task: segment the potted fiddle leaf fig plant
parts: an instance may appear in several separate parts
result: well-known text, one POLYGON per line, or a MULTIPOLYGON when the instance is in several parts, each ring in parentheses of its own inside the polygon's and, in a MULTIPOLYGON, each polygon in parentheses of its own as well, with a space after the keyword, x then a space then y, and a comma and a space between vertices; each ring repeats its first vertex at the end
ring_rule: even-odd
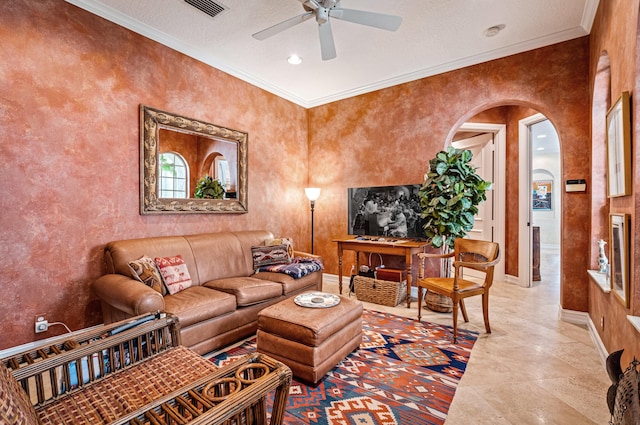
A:
MULTIPOLYGON (((473 228, 479 204, 486 199, 486 191, 490 189, 492 183, 484 180, 476 173, 476 169, 470 162, 473 156, 471 151, 450 147, 445 151, 438 152, 434 158, 429 161, 429 168, 419 194, 424 233, 432 247, 441 249, 443 254, 449 253, 453 248, 455 239, 465 237, 469 231, 473 228)), ((450 273, 450 257, 442 260, 441 273, 442 277, 448 277, 450 273)), ((428 298, 425 304, 431 308, 428 298)), ((451 300, 444 297, 451 306, 451 300)), ((448 306, 444 311, 451 311, 448 306)), ((443 299, 437 301, 447 303, 443 299)))
POLYGON ((224 197, 225 191, 223 187, 219 181, 215 179, 208 175, 205 175, 198 180, 195 190, 194 195, 196 198, 217 199, 221 199, 224 197))

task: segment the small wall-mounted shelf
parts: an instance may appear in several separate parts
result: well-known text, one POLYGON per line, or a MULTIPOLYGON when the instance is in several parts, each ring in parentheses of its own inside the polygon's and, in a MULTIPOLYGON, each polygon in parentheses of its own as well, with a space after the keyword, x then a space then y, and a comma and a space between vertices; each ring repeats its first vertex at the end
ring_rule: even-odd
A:
POLYGON ((627 315, 627 320, 630 321, 636 330, 636 331, 640 333, 640 316, 635 316, 627 315))
POLYGON ((596 270, 587 270, 587 272, 593 281, 601 288, 604 293, 611 293, 611 287, 610 282, 606 275, 606 274, 600 272, 596 270))

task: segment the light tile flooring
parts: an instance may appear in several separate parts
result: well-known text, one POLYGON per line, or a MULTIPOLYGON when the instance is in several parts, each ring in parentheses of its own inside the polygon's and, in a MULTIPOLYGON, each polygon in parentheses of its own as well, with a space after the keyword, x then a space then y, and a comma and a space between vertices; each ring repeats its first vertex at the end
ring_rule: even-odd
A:
MULTIPOLYGON (((470 322, 465 324, 460 315, 460 327, 477 331, 480 335, 472 351, 467 369, 458 387, 445 425, 556 424, 560 425, 607 424, 610 418, 606 403, 606 392, 610 382, 586 328, 558 320, 559 302, 559 275, 557 271, 557 250, 542 253, 542 280, 529 289, 502 282, 494 282, 490 295, 490 319, 492 334, 485 333, 479 296, 466 300, 470 322)), ((413 302, 410 310, 404 303, 394 308, 364 302, 366 308, 384 311, 417 319, 417 303, 413 302)), ((423 309, 422 320, 452 325, 451 313, 437 313, 423 309)), ((324 291, 338 293, 337 282, 325 282, 324 291)))

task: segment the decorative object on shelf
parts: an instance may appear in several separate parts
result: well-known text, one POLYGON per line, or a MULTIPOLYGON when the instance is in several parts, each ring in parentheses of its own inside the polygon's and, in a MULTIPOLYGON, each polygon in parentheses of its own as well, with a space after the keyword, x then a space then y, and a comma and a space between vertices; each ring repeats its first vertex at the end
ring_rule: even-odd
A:
MULTIPOLYGON (((470 162, 473 155, 471 151, 450 147, 445 151, 438 152, 434 158, 429 161, 429 169, 425 176, 424 183, 419 192, 420 203, 422 214, 424 232, 433 248, 441 248, 444 255, 453 249, 455 238, 464 238, 473 227, 475 222, 474 216, 478 213, 478 205, 487 198, 485 192, 491 188, 492 183, 484 180, 475 172, 475 168, 470 162)), ((445 296, 440 300, 433 300, 425 302, 427 307, 434 306, 439 312, 443 310, 442 303, 450 305, 451 300, 445 296)), ((451 262, 450 257, 446 257, 441 260, 441 277, 449 277, 451 262)))
POLYGON ((214 199, 223 199, 225 192, 225 190, 219 181, 215 179, 208 175, 205 175, 198 180, 194 194, 195 198, 214 199))
POLYGON ((608 259, 605 253, 605 246, 607 242, 606 241, 602 239, 598 241, 599 252, 598 263, 599 267, 599 271, 602 273, 606 273, 608 270, 608 266, 609 264, 608 259))
POLYGON ((606 117, 607 132, 606 136, 607 144, 607 171, 608 183, 607 188, 609 197, 631 195, 631 131, 630 108, 630 99, 629 92, 624 91, 612 107, 608 111, 606 117))
POLYGON ((321 189, 319 188, 305 188, 305 193, 310 202, 311 214, 311 254, 314 254, 314 216, 315 202, 319 197, 321 189))

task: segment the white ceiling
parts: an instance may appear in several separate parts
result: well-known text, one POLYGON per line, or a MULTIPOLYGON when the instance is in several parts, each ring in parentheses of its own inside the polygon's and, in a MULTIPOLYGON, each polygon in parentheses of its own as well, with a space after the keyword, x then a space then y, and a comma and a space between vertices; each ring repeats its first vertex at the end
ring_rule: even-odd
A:
POLYGON ((331 19, 331 23, 338 57, 325 62, 321 59, 316 20, 311 19, 263 41, 254 40, 252 34, 305 12, 299 0, 215 0, 227 9, 213 18, 181 0, 65 0, 71 3, 295 103, 307 108, 379 89, 583 36, 589 34, 599 0, 343 0, 341 7, 402 16, 403 21, 396 33, 331 19), (486 28, 501 24, 507 27, 495 37, 485 37, 486 28), (303 58, 302 65, 290 65, 286 59, 294 52, 303 58))

